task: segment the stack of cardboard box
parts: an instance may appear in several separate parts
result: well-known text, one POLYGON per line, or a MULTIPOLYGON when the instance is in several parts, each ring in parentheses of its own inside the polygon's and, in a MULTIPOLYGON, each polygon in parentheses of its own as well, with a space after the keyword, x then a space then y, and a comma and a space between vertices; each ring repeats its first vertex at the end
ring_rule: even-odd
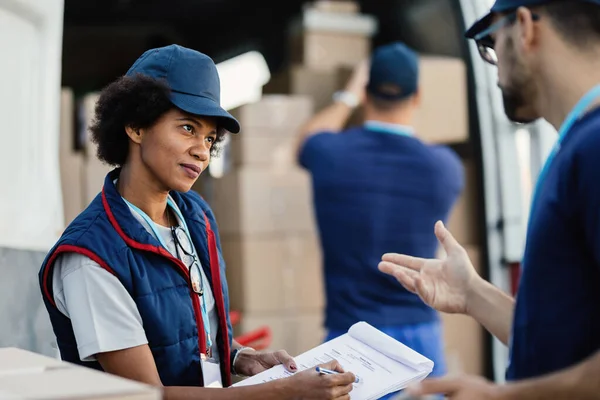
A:
POLYGON ((357 3, 344 1, 317 1, 306 6, 299 20, 292 25, 289 34, 289 67, 275 75, 263 89, 264 96, 259 102, 246 105, 234 111, 242 126, 242 133, 231 137, 229 149, 233 169, 212 183, 211 203, 219 225, 224 255, 227 265, 232 309, 242 311, 242 319, 236 331, 238 335, 265 326, 269 327, 273 335, 272 349, 284 348, 291 354, 299 354, 319 344, 325 335, 322 324, 324 301, 321 253, 313 215, 310 176, 295 163, 295 141, 300 126, 330 102, 333 93, 343 87, 354 65, 367 57, 370 51, 370 40, 375 28, 375 19, 359 13, 357 3))
POLYGON ((65 228, 84 208, 83 191, 82 187, 83 181, 82 175, 83 173, 84 157, 82 153, 76 150, 75 107, 75 98, 72 90, 68 88, 63 88, 61 94, 61 106, 59 146, 61 185, 63 202, 64 224, 65 228))
POLYGON ((79 136, 85 158, 84 173, 84 182, 83 186, 84 194, 84 201, 88 204, 100 193, 103 187, 105 176, 114 168, 97 159, 97 146, 92 142, 89 128, 93 120, 95 107, 100 95, 99 93, 89 93, 82 98, 78 109, 80 125, 79 126, 79 136))
POLYGON ((369 56, 371 49, 371 38, 377 29, 377 21, 369 15, 361 14, 357 3, 353 1, 315 1, 306 5, 299 19, 292 23, 289 32, 289 55, 287 67, 273 76, 272 80, 264 86, 264 94, 286 94, 306 95, 312 98, 316 112, 330 104, 334 92, 343 88, 354 67, 369 56))
POLYGON ((371 46, 371 37, 377 28, 377 22, 373 17, 361 14, 357 3, 353 1, 328 1, 318 0, 305 5, 301 17, 292 23, 289 34, 290 44, 290 60, 292 64, 303 65, 308 68, 321 69, 335 69, 341 67, 353 67, 369 54, 371 46))
POLYGON ((81 212, 86 208, 89 204, 102 190, 105 176, 112 168, 99 160, 96 155, 96 146, 91 140, 89 129, 94 113, 94 109, 99 93, 90 93, 77 101, 73 92, 70 88, 63 88, 61 100, 60 163, 64 213, 65 217, 65 227, 81 212))
POLYGON ((236 334, 247 333, 261 327, 268 327, 272 331, 273 341, 270 347, 274 349, 285 349, 293 355, 313 347, 322 340, 322 327, 323 292, 321 274, 321 258, 312 210, 310 177, 294 161, 294 139, 299 126, 313 114, 313 103, 307 96, 265 96, 258 102, 246 105, 232 111, 243 127, 240 134, 231 136, 230 150, 232 167, 221 177, 211 182, 212 191, 210 201, 218 223, 224 257, 226 261, 231 308, 242 313, 241 323, 236 328, 236 334))
MULTIPOLYGON (((331 104, 333 93, 344 88, 353 70, 360 62, 369 58, 372 49, 371 39, 378 29, 377 21, 370 16, 360 13, 358 4, 353 1, 317 1, 307 4, 300 19, 292 24, 290 31, 290 52, 287 66, 283 70, 276 73, 263 89, 265 94, 288 94, 309 96, 313 101, 316 112, 331 104)), ((463 61, 457 58, 420 54, 419 59, 420 68, 419 79, 421 105, 415 116, 414 125, 419 137, 426 142, 435 143, 460 143, 468 140, 468 125, 466 67, 463 61)), ((362 120, 363 111, 360 107, 350 119, 349 125, 360 124, 362 120)))

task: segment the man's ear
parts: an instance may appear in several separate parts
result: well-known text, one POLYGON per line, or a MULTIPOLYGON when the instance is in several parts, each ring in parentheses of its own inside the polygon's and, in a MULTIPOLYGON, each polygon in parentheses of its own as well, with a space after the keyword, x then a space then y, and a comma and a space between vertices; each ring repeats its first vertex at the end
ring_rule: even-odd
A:
POLYGON ((524 7, 519 7, 516 12, 517 19, 518 23, 518 28, 519 42, 523 50, 528 50, 536 46, 536 26, 532 12, 528 8, 524 7))
POLYGON ((129 127, 131 126, 127 126, 126 125, 125 130, 129 138, 135 143, 140 144, 142 140, 143 135, 140 129, 129 127))

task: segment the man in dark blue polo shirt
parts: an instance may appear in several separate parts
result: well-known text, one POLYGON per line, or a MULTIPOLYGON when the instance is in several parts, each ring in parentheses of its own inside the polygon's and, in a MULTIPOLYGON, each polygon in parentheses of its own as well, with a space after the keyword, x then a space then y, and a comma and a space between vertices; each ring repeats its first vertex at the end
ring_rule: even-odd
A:
POLYGON ((512 121, 527 122, 543 117, 559 131, 559 138, 540 175, 533 196, 520 284, 516 301, 481 278, 476 274, 464 250, 441 223, 436 224, 435 232, 449 256, 442 261, 396 254, 385 254, 379 269, 394 276, 408 289, 418 294, 428 304, 441 311, 470 314, 510 348, 510 361, 507 373, 508 385, 496 386, 484 380, 468 377, 427 381, 414 389, 414 393, 446 393, 452 399, 600 399, 600 0, 497 0, 489 14, 468 30, 467 36, 476 40, 484 60, 498 66, 499 85, 503 93, 506 113, 512 121))
POLYGON ((443 375, 445 371, 441 328, 437 312, 421 301, 417 295, 399 289, 395 279, 378 271, 377 267, 383 252, 400 251, 434 258, 438 243, 430 228, 438 220, 445 220, 464 185, 463 167, 457 155, 445 146, 427 144, 420 140, 412 125, 412 117, 418 104, 418 59, 416 53, 401 43, 393 43, 376 49, 370 61, 358 66, 345 91, 336 94, 334 102, 311 119, 300 132, 298 155, 299 163, 311 173, 313 184, 314 206, 322 245, 327 303, 325 325, 328 332, 327 340, 347 332, 351 325, 364 320, 435 361, 433 376, 443 375), (365 124, 346 130, 342 130, 354 107, 364 102, 365 124))

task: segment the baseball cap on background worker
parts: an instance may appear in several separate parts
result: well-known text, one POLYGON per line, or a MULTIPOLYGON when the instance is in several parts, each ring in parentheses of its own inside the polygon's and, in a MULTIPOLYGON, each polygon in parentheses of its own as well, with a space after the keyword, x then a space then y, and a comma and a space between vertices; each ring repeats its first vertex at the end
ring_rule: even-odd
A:
POLYGON ((157 79, 164 79, 171 89, 171 102, 180 109, 191 114, 217 118, 217 125, 232 133, 239 133, 240 125, 238 121, 220 105, 220 80, 216 66, 211 58, 204 54, 194 50, 177 45, 167 46, 148 50, 141 55, 126 73, 127 77, 139 73, 157 79))
POLYGON ((394 42, 382 46, 375 49, 370 61, 369 81, 367 85, 367 92, 373 96, 386 100, 401 100, 415 93, 418 87, 419 73, 419 62, 417 53, 401 42, 394 42))
MULTIPOLYGON (((530 7, 542 5, 556 1, 557 0, 496 0, 489 13, 477 21, 466 31, 465 36, 470 39, 472 39, 478 34, 488 28, 491 24, 495 13, 506 13, 515 10, 520 7, 530 7)), ((586 2, 600 5, 600 0, 567 0, 574 2, 586 2)))

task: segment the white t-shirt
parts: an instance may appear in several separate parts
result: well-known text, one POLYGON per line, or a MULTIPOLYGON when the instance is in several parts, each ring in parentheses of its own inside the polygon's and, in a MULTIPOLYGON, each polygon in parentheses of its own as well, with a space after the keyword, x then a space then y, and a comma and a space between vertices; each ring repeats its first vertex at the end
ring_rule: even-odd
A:
MULTIPOLYGON (((54 297, 58 310, 71 320, 81 361, 94 361, 97 353, 120 350, 146 344, 148 343, 145 333, 141 316, 134 301, 129 293, 117 278, 88 257, 75 253, 63 253, 57 258, 53 273, 53 285, 54 297)), ((219 354, 216 342, 219 323, 213 294, 204 271, 200 268, 203 282, 204 294, 200 297, 201 305, 204 300, 206 309, 209 318, 213 358, 219 363, 219 354)), ((169 252, 177 257, 176 245, 169 228, 157 225, 158 231, 169 252)), ((145 220, 130 207, 133 216, 154 236, 153 231, 145 220)), ((183 231, 177 229, 178 239, 185 245, 192 245, 183 231)), ((179 249, 179 255, 186 266, 191 265, 192 259, 179 249)))

